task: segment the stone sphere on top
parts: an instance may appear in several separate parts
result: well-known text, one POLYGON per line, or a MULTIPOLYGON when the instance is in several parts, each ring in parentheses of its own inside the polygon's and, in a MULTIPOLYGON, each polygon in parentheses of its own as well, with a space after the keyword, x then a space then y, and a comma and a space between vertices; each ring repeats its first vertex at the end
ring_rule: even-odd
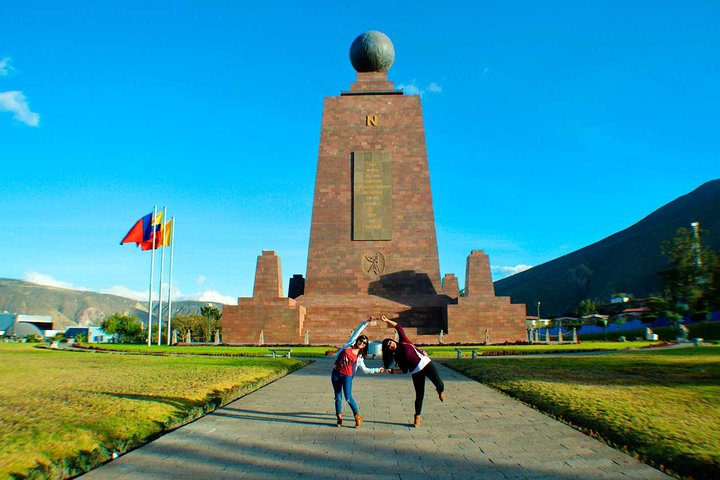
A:
POLYGON ((394 48, 392 43, 388 36, 381 32, 377 31, 368 31, 358 36, 353 42, 350 48, 350 59, 354 69, 358 72, 387 72, 393 64, 395 56, 394 48))

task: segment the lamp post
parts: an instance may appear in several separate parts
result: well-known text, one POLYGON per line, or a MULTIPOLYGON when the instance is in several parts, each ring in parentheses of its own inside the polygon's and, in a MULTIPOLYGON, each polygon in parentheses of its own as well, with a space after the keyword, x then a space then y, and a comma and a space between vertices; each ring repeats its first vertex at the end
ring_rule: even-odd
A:
POLYGON ((558 324, 558 336, 560 340, 562 337, 562 320, 560 319, 557 320, 558 324))
POLYGON ((607 333, 608 319, 604 318, 602 321, 604 328, 604 338, 606 342, 607 340, 607 333))
MULTIPOLYGON (((540 308, 541 302, 539 301, 537 301, 537 323, 536 330, 539 330, 540 326, 540 308)), ((539 332, 535 332, 538 334, 539 336, 539 332)))
POLYGON ((211 331, 211 315, 212 303, 208 303, 207 306, 208 306, 207 310, 208 324, 208 332, 206 341, 209 345, 210 341, 211 331))
POLYGON ((695 244, 695 254, 696 266, 698 269, 701 267, 700 250, 700 244, 699 231, 700 223, 701 222, 697 221, 690 224, 693 229, 693 232, 695 244))

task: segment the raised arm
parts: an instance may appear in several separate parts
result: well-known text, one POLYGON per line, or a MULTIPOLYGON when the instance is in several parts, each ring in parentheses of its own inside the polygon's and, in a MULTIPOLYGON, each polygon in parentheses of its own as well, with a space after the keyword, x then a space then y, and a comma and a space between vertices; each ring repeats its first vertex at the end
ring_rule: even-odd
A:
POLYGON ((355 342, 367 325, 373 318, 372 316, 369 316, 368 320, 363 321, 356 329, 352 334, 347 343, 346 342, 346 347, 354 345, 355 342))
POLYGON ((381 317, 381 320, 391 327, 394 328, 397 326, 397 322, 390 320, 383 314, 381 317))
POLYGON ((368 320, 362 322, 355 330, 351 335, 348 341, 340 348, 336 354, 335 358, 337 359, 342 351, 343 350, 354 345, 355 342, 370 321, 374 319, 373 315, 369 315, 368 320))
POLYGON ((382 315, 381 319, 388 325, 396 329, 401 343, 412 344, 411 340, 407 336, 402 326, 398 323, 388 319, 385 315, 382 315))

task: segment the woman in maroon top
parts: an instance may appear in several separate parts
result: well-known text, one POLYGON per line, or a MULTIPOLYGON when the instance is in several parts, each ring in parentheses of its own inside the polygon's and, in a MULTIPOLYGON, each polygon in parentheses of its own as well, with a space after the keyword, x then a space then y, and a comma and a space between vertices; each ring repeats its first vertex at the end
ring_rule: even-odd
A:
POLYGON ((421 350, 415 347, 405 333, 403 327, 399 324, 386 318, 384 314, 380 319, 398 331, 399 343, 392 339, 386 338, 382 344, 383 363, 387 373, 411 373, 416 396, 415 401, 415 412, 413 425, 418 428, 421 424, 421 417, 425 386, 425 379, 428 378, 434 385, 441 401, 445 401, 444 384, 430 358, 421 350), (393 361, 398 365, 399 369, 390 368, 393 361))

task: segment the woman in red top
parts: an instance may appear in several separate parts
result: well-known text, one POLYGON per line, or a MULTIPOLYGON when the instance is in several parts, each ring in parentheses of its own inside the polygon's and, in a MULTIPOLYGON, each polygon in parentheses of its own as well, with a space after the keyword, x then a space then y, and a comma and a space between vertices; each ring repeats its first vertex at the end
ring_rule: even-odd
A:
POLYGON ((352 395, 352 382, 355 372, 359 367, 365 374, 382 373, 384 368, 367 368, 364 363, 364 359, 367 355, 368 347, 368 337, 360 334, 368 322, 366 321, 361 324, 359 328, 355 331, 350 340, 338 353, 331 376, 331 381, 333 386, 335 398, 335 409, 337 417, 337 426, 342 427, 342 399, 343 393, 353 413, 357 428, 361 428, 363 418, 360 414, 356 403, 352 395))

